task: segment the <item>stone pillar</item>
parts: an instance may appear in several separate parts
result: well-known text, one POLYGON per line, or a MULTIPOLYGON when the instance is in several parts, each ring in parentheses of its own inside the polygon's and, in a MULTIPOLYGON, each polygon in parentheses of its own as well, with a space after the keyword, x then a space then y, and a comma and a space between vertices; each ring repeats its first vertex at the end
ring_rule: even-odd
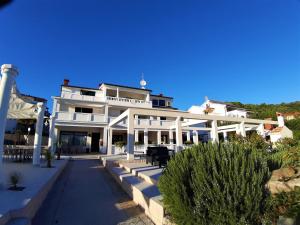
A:
POLYGON ((211 136, 212 142, 219 142, 218 132, 217 121, 218 120, 213 120, 211 124, 211 130, 212 128, 211 132, 211 136))
POLYGON ((159 129, 157 132, 157 144, 160 145, 161 145, 161 132, 159 129))
POLYGON ((177 117, 175 124, 176 128, 175 127, 176 131, 176 152, 181 151, 182 149, 183 144, 182 137, 182 132, 181 121, 181 117, 177 117))
POLYGON ((108 134, 107 143, 107 155, 112 155, 112 140, 113 132, 112 128, 108 128, 107 136, 108 134))
POLYGON ((236 124, 236 134, 239 135, 240 135, 240 128, 239 124, 236 124))
POLYGON ((135 132, 135 136, 134 134, 135 140, 135 142, 139 142, 139 130, 136 129, 135 132))
POLYGON ((191 142, 189 141, 191 141, 190 132, 191 131, 187 131, 186 133, 187 137, 187 141, 191 142))
POLYGON ((107 127, 104 127, 103 130, 103 141, 102 139, 103 144, 102 149, 103 147, 102 153, 107 153, 107 146, 108 140, 107 142, 108 135, 108 131, 107 127))
POLYGON ((246 137, 246 133, 244 120, 242 123, 241 121, 239 128, 240 126, 240 134, 242 137, 246 137))
POLYGON ((225 142, 229 141, 228 140, 227 132, 225 131, 223 131, 223 137, 225 142))
POLYGON ((127 160, 133 160, 134 158, 134 119, 133 115, 129 112, 128 116, 127 133, 127 160))
POLYGON ((5 181, 4 182, 2 155, 3 157, 4 143, 5 129, 7 116, 9 107, 9 102, 11 94, 11 90, 16 76, 18 75, 18 71, 16 67, 15 67, 11 64, 3 64, 1 67, 1 71, 2 77, 0 83, 0 136, 0 189, 2 189, 4 185, 5 181))
POLYGON ((195 130, 193 132, 193 143, 197 145, 199 142, 198 136, 198 132, 199 131, 195 130))
POLYGON ((44 119, 45 108, 44 103, 40 102, 38 103, 37 104, 37 113, 38 113, 37 117, 35 133, 34 142, 33 161, 33 166, 40 166, 41 145, 42 143, 42 133, 43 129, 44 119))

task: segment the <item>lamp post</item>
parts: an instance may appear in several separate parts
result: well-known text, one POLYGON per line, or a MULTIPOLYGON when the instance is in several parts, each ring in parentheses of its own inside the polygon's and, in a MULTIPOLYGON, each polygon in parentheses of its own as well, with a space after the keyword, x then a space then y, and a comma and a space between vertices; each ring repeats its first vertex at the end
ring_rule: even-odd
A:
POLYGON ((30 136, 31 127, 28 127, 27 140, 27 145, 29 145, 29 134, 30 136))

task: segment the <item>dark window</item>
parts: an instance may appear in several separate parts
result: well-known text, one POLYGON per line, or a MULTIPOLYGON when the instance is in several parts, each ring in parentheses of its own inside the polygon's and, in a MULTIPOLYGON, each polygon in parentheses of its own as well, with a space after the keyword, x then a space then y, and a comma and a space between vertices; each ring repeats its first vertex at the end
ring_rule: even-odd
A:
POLYGON ((60 139, 62 146, 74 146, 72 145, 81 146, 86 146, 87 133, 85 132, 66 132, 62 131, 60 134, 60 139))
POLYGON ((79 107, 75 107, 75 112, 86 113, 93 113, 93 109, 91 108, 85 108, 79 107))
POLYGON ((94 91, 81 90, 80 94, 81 92, 81 95, 94 96, 95 96, 96 92, 94 91))
POLYGON ((166 120, 166 117, 160 117, 160 120, 166 120))
POLYGON ((162 107, 167 106, 165 104, 165 100, 159 100, 159 106, 164 106, 162 107))
POLYGON ((154 106, 158 106, 159 105, 158 101, 159 102, 157 99, 153 99, 152 102, 152 103, 154 106))

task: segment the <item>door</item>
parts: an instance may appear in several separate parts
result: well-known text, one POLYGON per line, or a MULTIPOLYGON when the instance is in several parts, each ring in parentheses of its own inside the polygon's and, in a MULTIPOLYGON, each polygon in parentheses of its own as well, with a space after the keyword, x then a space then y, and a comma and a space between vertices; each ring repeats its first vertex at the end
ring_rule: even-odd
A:
POLYGON ((99 147, 100 133, 92 133, 92 139, 91 148, 91 152, 99 152, 99 147))

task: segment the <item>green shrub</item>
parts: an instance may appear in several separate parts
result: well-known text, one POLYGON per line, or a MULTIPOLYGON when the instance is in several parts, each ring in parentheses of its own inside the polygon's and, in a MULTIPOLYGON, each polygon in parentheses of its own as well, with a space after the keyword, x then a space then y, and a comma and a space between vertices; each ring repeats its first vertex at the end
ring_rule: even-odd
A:
POLYGON ((265 186, 270 176, 268 166, 263 154, 247 145, 235 144, 204 144, 191 147, 178 154, 170 160, 166 169, 163 173, 159 181, 159 188, 163 197, 163 201, 167 211, 176 224, 197 224, 201 225, 212 224, 216 225, 223 224, 229 225, 244 224, 261 224, 264 212, 267 210, 266 205, 269 194, 265 186))
POLYGON ((123 141, 117 141, 119 142, 115 142, 115 146, 121 148, 122 148, 127 144, 123 141))

